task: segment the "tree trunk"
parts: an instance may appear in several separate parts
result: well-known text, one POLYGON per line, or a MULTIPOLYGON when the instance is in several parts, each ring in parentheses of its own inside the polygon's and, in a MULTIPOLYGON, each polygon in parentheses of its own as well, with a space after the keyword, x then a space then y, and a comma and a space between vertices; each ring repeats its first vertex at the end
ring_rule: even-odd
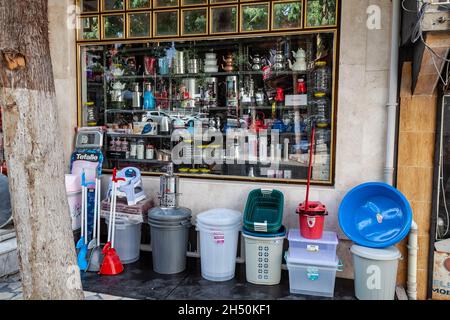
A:
POLYGON ((20 268, 25 299, 83 299, 79 269, 77 265, 74 243, 64 183, 64 159, 57 114, 57 107, 51 60, 48 36, 47 0, 20 1, 14 0, 0 0, 0 105, 3 109, 3 124, 5 151, 8 164, 10 188, 14 222, 16 227, 20 268))

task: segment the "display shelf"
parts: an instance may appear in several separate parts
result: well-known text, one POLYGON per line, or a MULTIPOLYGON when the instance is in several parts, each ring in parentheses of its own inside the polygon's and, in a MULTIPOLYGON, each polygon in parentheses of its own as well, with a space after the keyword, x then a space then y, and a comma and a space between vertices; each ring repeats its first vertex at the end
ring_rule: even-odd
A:
POLYGON ((130 138, 152 139, 170 139, 171 137, 171 135, 154 135, 136 134, 120 133, 106 132, 107 136, 113 137, 130 138))
POLYGON ((169 161, 165 161, 154 159, 120 159, 108 158, 109 161, 124 162, 148 164, 155 164, 166 165, 171 162, 169 161))

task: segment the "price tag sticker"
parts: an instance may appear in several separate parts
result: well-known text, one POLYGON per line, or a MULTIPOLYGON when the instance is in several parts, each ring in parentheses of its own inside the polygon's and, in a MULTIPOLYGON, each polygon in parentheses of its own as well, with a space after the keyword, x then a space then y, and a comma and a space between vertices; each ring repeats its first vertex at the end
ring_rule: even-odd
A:
POLYGON ((319 246, 317 245, 307 245, 307 251, 310 252, 319 252, 320 250, 319 246))

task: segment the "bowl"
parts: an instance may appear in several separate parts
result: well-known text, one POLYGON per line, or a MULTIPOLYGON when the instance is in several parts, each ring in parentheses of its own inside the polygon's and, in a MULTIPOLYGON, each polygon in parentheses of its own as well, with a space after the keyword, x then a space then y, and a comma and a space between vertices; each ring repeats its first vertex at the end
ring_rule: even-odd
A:
POLYGON ((339 208, 339 223, 341 228, 348 238, 359 245, 372 248, 384 248, 395 245, 405 238, 411 228, 412 220, 412 210, 410 204, 401 192, 386 183, 366 183, 358 186, 348 192, 342 201, 339 208))

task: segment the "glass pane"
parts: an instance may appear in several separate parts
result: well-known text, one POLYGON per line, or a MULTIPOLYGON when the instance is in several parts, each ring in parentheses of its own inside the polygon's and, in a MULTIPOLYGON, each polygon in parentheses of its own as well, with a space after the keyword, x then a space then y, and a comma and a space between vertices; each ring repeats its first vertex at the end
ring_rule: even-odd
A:
POLYGON ((219 4, 218 3, 237 2, 237 0, 211 0, 211 3, 215 3, 219 4))
POLYGON ((156 37, 157 36, 164 36, 177 35, 178 33, 178 11, 165 11, 161 12, 155 12, 156 37))
POLYGON ((109 39, 112 38, 120 38, 124 37, 124 19, 123 15, 112 15, 110 16, 105 16, 103 17, 104 21, 104 37, 109 39))
POLYGON ((209 3, 206 1, 208 0, 182 0, 182 5, 201 5, 209 3))
POLYGON ((242 31, 247 31, 268 30, 269 28, 269 8, 268 4, 262 4, 260 5, 244 5, 242 12, 242 31))
POLYGON ((187 10, 183 11, 183 34, 189 35, 198 34, 203 34, 207 33, 207 9, 196 9, 194 10, 187 10))
POLYGON ((164 7, 171 7, 178 6, 178 0, 154 0, 154 6, 155 8, 164 7))
POLYGON ((236 24, 237 20, 237 6, 233 6, 229 7, 222 7, 212 8, 211 13, 212 13, 211 22, 212 29, 212 33, 228 33, 237 32, 237 28, 236 24))
POLYGON ((150 13, 137 13, 135 14, 130 14, 128 15, 129 21, 129 37, 148 37, 151 35, 150 30, 150 13))
POLYGON ((92 12, 98 12, 98 0, 81 0, 81 12, 85 13, 92 12))
POLYGON ((124 10, 124 0, 103 0, 103 10, 107 11, 116 10, 124 10))
POLYGON ((275 3, 273 9, 274 7, 273 18, 273 29, 284 29, 301 28, 301 22, 302 2, 288 2, 286 3, 275 3))
POLYGON ((98 16, 94 16, 96 17, 82 17, 81 16, 80 21, 79 40, 97 40, 100 38, 99 33, 99 20, 98 16))
POLYGON ((336 0, 307 0, 307 26, 312 27, 317 26, 332 25, 336 24, 336 0))
POLYGON ((128 5, 129 5, 129 9, 135 9, 146 8, 150 8, 150 1, 152 0, 129 0, 128 5))

